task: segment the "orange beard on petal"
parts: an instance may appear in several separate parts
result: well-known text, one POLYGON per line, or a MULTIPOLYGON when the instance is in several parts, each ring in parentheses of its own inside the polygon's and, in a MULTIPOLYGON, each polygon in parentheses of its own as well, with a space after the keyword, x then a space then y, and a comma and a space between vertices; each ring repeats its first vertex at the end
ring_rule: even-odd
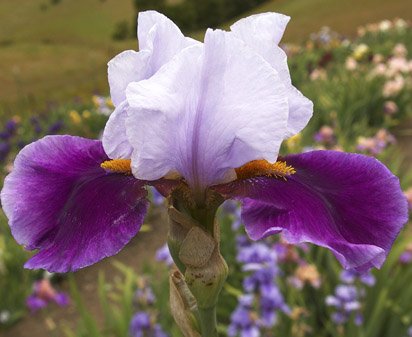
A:
POLYGON ((237 179, 241 180, 261 176, 287 179, 285 178, 297 172, 293 167, 288 165, 285 161, 278 161, 274 163, 270 163, 265 160, 255 160, 250 162, 249 162, 239 168, 235 169, 237 175, 237 179))
POLYGON ((131 160, 129 159, 112 159, 114 160, 109 160, 102 163, 100 166, 104 169, 111 172, 116 173, 122 173, 127 175, 131 175, 132 174, 131 167, 131 160))

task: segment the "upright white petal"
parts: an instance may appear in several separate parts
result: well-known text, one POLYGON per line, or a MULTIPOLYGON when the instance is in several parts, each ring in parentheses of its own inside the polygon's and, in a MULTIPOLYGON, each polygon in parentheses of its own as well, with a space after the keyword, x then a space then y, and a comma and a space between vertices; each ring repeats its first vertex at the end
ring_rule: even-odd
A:
POLYGON ((292 85, 287 62, 287 57, 283 50, 278 46, 290 17, 276 13, 264 13, 247 17, 238 21, 231 26, 231 30, 235 36, 245 42, 251 48, 260 55, 277 70, 286 88, 289 102, 289 108, 288 131, 286 135, 288 138, 301 131, 307 124, 313 113, 313 105, 311 101, 304 96, 292 85))
POLYGON ((190 38, 185 37, 178 27, 167 17, 155 11, 140 12, 138 18, 138 30, 139 50, 149 50, 151 53, 150 61, 148 67, 148 74, 146 78, 148 78, 158 71, 163 65, 169 61, 179 52, 184 48, 199 42, 190 38))
POLYGON ((110 89, 111 98, 113 103, 116 107, 126 99, 125 95, 125 91, 128 84, 134 81, 138 81, 147 78, 147 70, 151 54, 149 51, 145 50, 138 52, 131 50, 127 50, 115 56, 108 64, 108 78, 110 89))
POLYGON ((169 19, 165 16, 155 11, 148 11, 139 13, 138 20, 138 35, 140 51, 127 50, 114 57, 108 64, 108 77, 110 88, 111 97, 116 109, 109 119, 103 134, 103 142, 104 148, 109 157, 114 158, 123 158, 132 152, 132 147, 128 143, 126 135, 126 129, 124 123, 126 119, 126 113, 129 108, 125 101, 125 91, 128 84, 132 82, 137 82, 149 78, 159 70, 164 64, 168 62, 179 52, 184 48, 199 42, 184 36, 178 27, 169 19))
POLYGON ((209 30, 206 34, 204 46, 194 46, 185 49, 150 79, 128 85, 126 94, 129 105, 133 108, 133 113, 129 113, 126 124, 128 139, 134 149, 132 157, 132 169, 137 178, 152 180, 160 178, 170 172, 179 172, 194 189, 201 190, 208 186, 218 183, 225 179, 231 170, 255 159, 276 160, 279 148, 287 130, 288 106, 285 87, 276 71, 262 58, 230 33, 209 30))
POLYGON ((103 147, 106 153, 109 158, 118 159, 122 158, 125 159, 129 159, 131 156, 133 150, 127 138, 126 131, 126 126, 127 110, 129 107, 126 100, 117 106, 115 110, 111 115, 106 125, 102 138, 103 147))

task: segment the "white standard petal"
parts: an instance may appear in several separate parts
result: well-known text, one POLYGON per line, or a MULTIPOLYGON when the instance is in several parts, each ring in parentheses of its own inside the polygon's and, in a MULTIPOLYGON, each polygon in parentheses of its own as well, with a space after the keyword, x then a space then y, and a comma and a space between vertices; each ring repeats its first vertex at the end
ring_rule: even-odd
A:
POLYGON ((109 158, 115 159, 119 159, 121 158, 126 159, 130 158, 133 150, 127 138, 126 131, 126 126, 127 110, 129 107, 127 101, 123 101, 120 105, 117 106, 115 110, 111 115, 106 125, 104 130, 102 139, 103 147, 105 151, 109 158))
POLYGON ((169 19, 165 16, 154 11, 147 11, 139 14, 138 21, 138 35, 140 46, 140 52, 128 50, 121 53, 112 59, 108 64, 108 76, 112 101, 117 108, 110 118, 105 128, 103 135, 103 142, 104 148, 109 157, 114 158, 129 158, 132 151, 131 146, 128 142, 125 130, 126 110, 130 107, 125 103, 126 95, 126 88, 130 82, 137 82, 149 78, 154 74, 166 63, 185 47, 200 43, 192 39, 185 37, 176 25, 169 19))
POLYGON ((198 42, 192 39, 185 37, 177 26, 169 19, 165 16, 155 11, 148 11, 139 13, 138 20, 138 26, 139 52, 131 50, 124 51, 113 58, 108 64, 108 76, 112 100, 116 107, 125 99, 125 92, 127 85, 131 82, 136 82, 150 77, 155 73, 166 63, 180 51, 184 48, 198 42))
POLYGON ((148 69, 148 74, 147 78, 151 76, 159 70, 163 65, 169 61, 179 52, 186 47, 199 43, 198 41, 185 37, 178 27, 167 17, 155 11, 140 12, 138 18, 138 30, 139 50, 149 50, 151 53, 148 69))
POLYGON ((234 32, 243 40, 248 44, 255 44, 259 46, 263 41, 267 50, 271 44, 278 45, 282 38, 287 25, 290 20, 290 17, 282 14, 269 12, 268 13, 256 14, 240 20, 236 22, 230 27, 232 32, 234 32))
POLYGON ((132 168, 136 177, 149 180, 158 179, 170 172, 179 172, 195 190, 202 190, 225 179, 231 170, 255 159, 266 159, 272 162, 276 160, 279 148, 287 130, 288 104, 285 88, 276 71, 263 59, 230 33, 209 30, 206 34, 204 46, 194 46, 185 49, 150 79, 129 85, 126 94, 129 105, 134 109, 133 113, 128 115, 126 126, 129 141, 134 149, 132 157, 132 168))
POLYGON ((148 51, 142 51, 138 52, 131 50, 127 50, 114 57, 108 64, 108 78, 110 89, 111 98, 115 107, 125 100, 125 91, 127 86, 130 82, 137 81, 147 78, 147 70, 149 62, 150 54, 148 51))
POLYGON ((313 112, 313 105, 311 101, 304 96, 292 85, 287 62, 287 57, 284 51, 278 45, 282 37, 290 17, 276 13, 264 13, 247 17, 238 21, 231 26, 231 31, 235 36, 243 41, 252 49, 261 56, 277 70, 287 90, 287 94, 289 102, 289 109, 288 130, 285 137, 292 136, 299 132, 305 127, 312 116, 313 112))

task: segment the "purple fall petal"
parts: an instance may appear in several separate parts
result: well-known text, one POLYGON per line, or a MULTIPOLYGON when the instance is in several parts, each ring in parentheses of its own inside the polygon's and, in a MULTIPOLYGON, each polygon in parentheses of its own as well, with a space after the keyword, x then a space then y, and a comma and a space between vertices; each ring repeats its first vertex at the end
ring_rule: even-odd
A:
POLYGON ((288 156, 283 159, 296 169, 296 173, 287 178, 287 180, 263 177, 238 181, 215 188, 228 197, 242 200, 243 204, 242 216, 249 236, 256 240, 275 233, 284 232, 284 236, 290 243, 309 242, 331 249, 345 268, 364 271, 372 267, 381 267, 397 235, 407 220, 407 204, 399 185, 399 180, 383 165, 376 159, 362 155, 330 151, 314 151, 302 154, 288 156))
POLYGON ((99 165, 108 158, 104 152, 101 142, 77 137, 65 136, 49 136, 27 146, 17 156, 13 171, 6 179, 1 195, 2 204, 9 221, 12 233, 18 243, 30 250, 38 249, 40 251, 26 263, 26 267, 32 269, 42 268, 52 272, 62 272, 73 271, 97 262, 120 251, 139 230, 147 209, 146 190, 142 188, 144 183, 131 176, 107 173, 99 165))

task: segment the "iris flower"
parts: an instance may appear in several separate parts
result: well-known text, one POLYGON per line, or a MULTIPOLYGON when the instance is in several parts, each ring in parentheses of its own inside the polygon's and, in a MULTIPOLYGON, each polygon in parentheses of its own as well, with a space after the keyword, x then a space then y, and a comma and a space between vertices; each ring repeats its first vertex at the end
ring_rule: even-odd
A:
POLYGON ((301 131, 312 116, 312 103, 291 84, 285 53, 278 46, 289 18, 281 14, 269 13, 252 16, 234 23, 230 32, 208 29, 203 43, 185 37, 171 21, 159 13, 149 11, 140 14, 138 24, 139 52, 125 51, 109 62, 108 73, 112 99, 116 107, 107 124, 102 141, 69 136, 48 136, 25 147, 17 156, 13 170, 5 180, 1 201, 14 238, 27 249, 38 251, 26 264, 26 268, 42 268, 52 272, 69 272, 90 265, 121 250, 139 231, 148 207, 146 185, 154 186, 166 197, 183 186, 187 192, 186 196, 195 207, 203 207, 208 204, 210 191, 226 199, 240 200, 243 208, 242 215, 248 235, 255 240, 282 232, 289 243, 310 242, 330 249, 345 268, 361 271, 382 265, 398 233, 407 220, 407 204, 396 177, 378 160, 363 155, 330 151, 316 151, 279 157, 279 149, 283 140, 301 131))

